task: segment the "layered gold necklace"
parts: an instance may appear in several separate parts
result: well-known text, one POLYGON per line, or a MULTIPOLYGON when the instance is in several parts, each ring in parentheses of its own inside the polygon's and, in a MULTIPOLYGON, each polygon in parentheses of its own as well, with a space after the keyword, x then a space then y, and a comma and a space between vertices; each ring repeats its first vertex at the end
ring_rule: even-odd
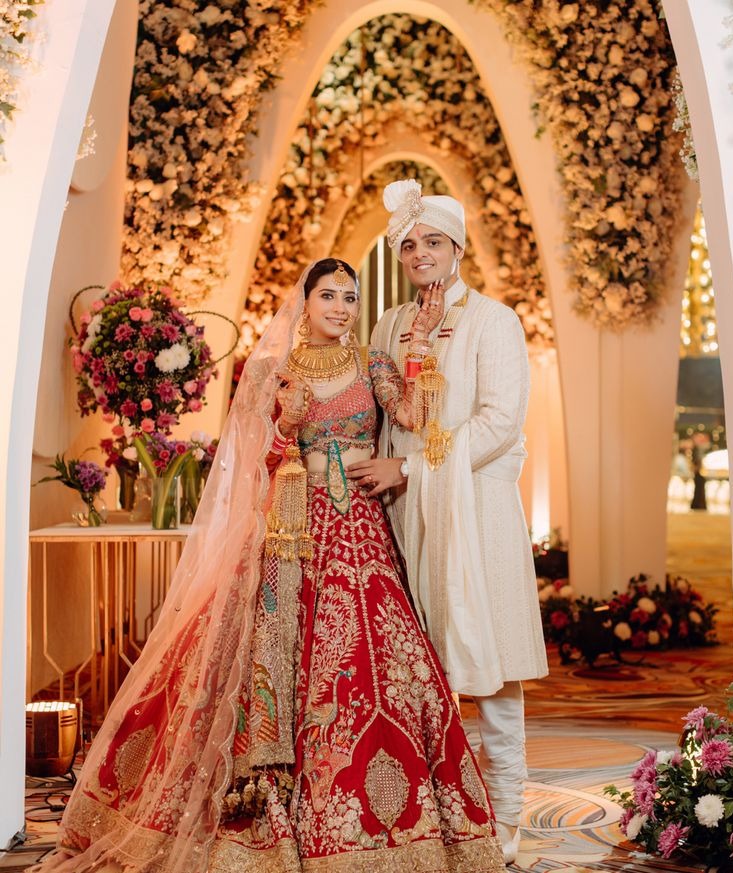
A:
POLYGON ((346 374, 354 364, 354 349, 351 345, 344 346, 339 342, 326 345, 317 345, 302 343, 291 352, 288 361, 288 369, 295 374, 306 380, 319 381, 327 381, 336 379, 346 374))

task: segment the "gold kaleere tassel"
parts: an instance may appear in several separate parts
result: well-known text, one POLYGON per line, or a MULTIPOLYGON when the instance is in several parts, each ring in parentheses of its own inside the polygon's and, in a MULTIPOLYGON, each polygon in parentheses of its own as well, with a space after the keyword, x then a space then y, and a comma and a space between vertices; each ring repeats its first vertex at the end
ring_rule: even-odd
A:
POLYGON ((427 428, 423 453, 430 469, 435 470, 443 464, 452 447, 452 435, 450 431, 443 430, 439 420, 441 415, 446 387, 446 379, 437 369, 437 359, 433 356, 428 356, 423 360, 421 370, 415 381, 413 397, 413 429, 415 433, 420 433, 427 428))
POLYGON ((295 561, 301 558, 310 560, 313 555, 313 538, 306 532, 307 516, 307 473, 302 463, 298 446, 292 445, 285 450, 285 460, 278 469, 275 476, 275 486, 272 505, 266 517, 267 527, 265 542, 265 554, 287 561, 295 561))

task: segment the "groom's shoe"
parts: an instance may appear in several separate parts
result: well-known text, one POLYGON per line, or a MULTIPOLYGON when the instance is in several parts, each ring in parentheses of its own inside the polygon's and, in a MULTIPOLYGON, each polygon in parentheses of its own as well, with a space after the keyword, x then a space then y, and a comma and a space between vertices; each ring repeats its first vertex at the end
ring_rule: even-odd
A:
POLYGON ((504 861, 507 864, 513 863, 517 859, 520 839, 520 832, 518 826, 509 825, 496 820, 496 834, 501 843, 503 851, 504 861))

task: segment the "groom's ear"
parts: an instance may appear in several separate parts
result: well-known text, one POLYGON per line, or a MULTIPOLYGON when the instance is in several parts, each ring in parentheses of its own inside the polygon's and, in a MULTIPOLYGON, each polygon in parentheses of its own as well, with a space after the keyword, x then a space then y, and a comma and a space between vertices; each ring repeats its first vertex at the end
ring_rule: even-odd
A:
POLYGON ((465 254, 465 249, 459 246, 457 243, 453 242, 454 252, 458 260, 462 260, 465 254))

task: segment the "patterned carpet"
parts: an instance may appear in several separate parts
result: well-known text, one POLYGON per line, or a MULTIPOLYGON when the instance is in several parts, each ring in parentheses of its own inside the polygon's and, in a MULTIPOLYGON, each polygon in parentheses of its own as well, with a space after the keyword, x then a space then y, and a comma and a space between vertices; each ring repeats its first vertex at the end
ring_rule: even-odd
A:
MULTIPOLYGON (((730 516, 691 514, 670 516, 668 570, 691 579, 706 600, 719 604, 718 635, 721 643, 718 647, 648 654, 627 664, 600 661, 596 670, 560 665, 556 652, 550 651, 551 675, 544 680, 526 684, 529 781, 526 792, 520 855, 510 870, 525 873, 595 873, 599 871, 649 872, 654 871, 700 871, 705 867, 687 867, 647 857, 625 842, 617 824, 621 811, 601 794, 605 784, 627 785, 630 771, 648 748, 670 748, 680 732, 682 715, 700 704, 723 710, 726 688, 733 678, 733 594, 731 588, 730 516)), ((25 844, 0 857, 1 871, 26 869, 50 848, 68 789, 58 782, 45 785, 28 782, 26 798, 28 836, 25 844)), ((474 709, 470 700, 463 700, 462 707, 466 729, 473 746, 479 745, 474 709)))

